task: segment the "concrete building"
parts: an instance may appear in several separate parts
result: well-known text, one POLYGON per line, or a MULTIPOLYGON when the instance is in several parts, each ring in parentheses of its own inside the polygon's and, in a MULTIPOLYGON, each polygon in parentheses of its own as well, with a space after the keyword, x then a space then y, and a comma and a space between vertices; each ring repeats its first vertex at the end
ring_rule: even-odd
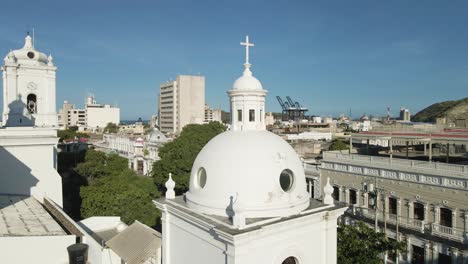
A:
MULTIPOLYGON (((322 187, 323 179, 330 178, 334 188, 334 196, 336 200, 349 204, 351 209, 345 215, 345 221, 363 220, 391 238, 407 242, 407 253, 397 255, 399 263, 468 263, 468 252, 467 248, 468 238, 468 166, 455 164, 434 162, 433 146, 466 146, 468 142, 468 134, 443 132, 436 133, 378 132, 367 132, 352 135, 351 142, 373 141, 378 142, 388 141, 384 145, 388 148, 386 156, 374 156, 325 151, 321 167, 322 187), (412 160, 409 154, 410 147, 417 146, 428 160, 423 162, 420 157, 416 160, 412 160), (402 146, 406 152, 400 155, 403 159, 394 157, 402 146)), ((446 161, 450 160, 451 148, 446 148, 446 153, 437 157, 438 161, 446 155, 446 161)), ((365 147, 369 153, 369 147, 365 147)))
POLYGON ((64 128, 70 125, 68 116, 69 114, 69 110, 74 109, 75 109, 75 105, 70 103, 67 102, 69 101, 64 101, 62 108, 59 110, 58 115, 58 122, 59 128, 64 128))
POLYGON ((92 95, 86 98, 85 109, 79 109, 73 104, 67 102, 69 101, 64 101, 63 107, 59 110, 58 119, 60 128, 65 129, 71 126, 78 126, 82 130, 100 130, 104 128, 108 123, 113 123, 118 125, 120 122, 120 109, 116 107, 113 107, 107 104, 98 104, 92 95))
POLYGON ((331 141, 332 137, 332 133, 330 132, 329 132, 306 131, 298 134, 285 134, 284 136, 288 141, 303 140, 320 140, 331 141))
POLYGON ((400 110, 400 115, 399 119, 403 121, 407 122, 411 121, 411 114, 409 110, 410 109, 404 108, 402 107, 400 110))
POLYGON ((160 130, 164 133, 171 133, 173 134, 180 133, 185 125, 190 124, 201 124, 205 119, 205 77, 201 76, 180 75, 177 76, 175 81, 166 82, 160 85, 159 104, 159 124, 160 130))
POLYGON ((108 104, 101 104, 97 103, 93 96, 88 96, 86 102, 85 106, 86 114, 86 127, 93 129, 101 129, 105 128, 108 123, 113 123, 119 126, 120 120, 120 108, 114 107, 108 104))
MULTIPOLYGON (((211 140, 200 152, 195 160, 191 171, 189 191, 183 196, 175 196, 174 188, 175 184, 170 175, 166 185, 167 191, 164 197, 154 202, 162 214, 162 264, 203 263, 207 264, 234 263, 250 264, 267 263, 289 264, 318 263, 337 263, 337 219, 345 209, 334 204, 331 196, 333 189, 329 183, 325 189, 324 202, 311 199, 306 189, 306 182, 302 162, 292 148, 281 138, 265 129, 264 116, 264 106, 266 93, 261 84, 251 73, 247 55, 244 72, 228 92, 230 98, 232 118, 231 130, 222 133, 211 140)), ((252 45, 246 40, 247 48, 252 45)))
POLYGON ((209 122, 216 121, 221 123, 222 122, 221 115, 221 109, 215 109, 208 107, 210 106, 205 104, 205 119, 204 121, 208 123, 209 122))

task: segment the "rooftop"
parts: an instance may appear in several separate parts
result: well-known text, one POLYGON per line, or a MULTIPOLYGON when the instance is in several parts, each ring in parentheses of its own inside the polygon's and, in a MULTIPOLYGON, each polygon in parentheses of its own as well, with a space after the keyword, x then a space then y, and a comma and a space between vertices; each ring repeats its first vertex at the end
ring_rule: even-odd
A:
POLYGON ((0 194, 0 237, 11 236, 51 236, 68 235, 56 221, 35 198, 26 196, 0 194))
POLYGON ((202 220, 217 229, 233 236, 236 235, 250 232, 288 219, 292 219, 321 212, 332 211, 343 208, 348 206, 340 204, 336 204, 333 206, 323 204, 320 200, 310 199, 309 207, 297 214, 295 214, 285 217, 274 217, 252 218, 245 218, 246 225, 244 229, 239 229, 233 225, 230 218, 216 215, 212 215, 200 213, 187 207, 186 203, 183 196, 178 196, 174 199, 170 199, 160 198, 156 200, 156 204, 166 204, 170 205, 183 213, 202 220))

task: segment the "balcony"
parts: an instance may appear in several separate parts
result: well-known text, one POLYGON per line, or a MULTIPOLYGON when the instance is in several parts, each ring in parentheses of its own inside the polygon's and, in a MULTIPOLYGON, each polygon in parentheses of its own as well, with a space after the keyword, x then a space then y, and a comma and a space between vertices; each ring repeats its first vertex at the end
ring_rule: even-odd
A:
MULTIPOLYGON (((417 231, 423 233, 428 233, 432 235, 447 239, 461 242, 468 241, 468 233, 461 229, 456 228, 448 227, 435 223, 427 223, 423 220, 420 220, 398 216, 394 214, 388 214, 387 212, 385 219, 386 222, 393 225, 396 225, 398 220, 398 225, 401 227, 417 231)), ((346 212, 359 218, 365 218, 371 220, 375 220, 375 210, 367 208, 355 207, 346 212)), ((378 215, 378 222, 384 222, 383 212, 379 210, 378 215)))
POLYGON ((457 240, 463 242, 463 241, 468 239, 468 233, 461 229, 450 227, 445 226, 435 223, 433 223, 429 225, 429 226, 431 230, 431 234, 434 235, 450 239, 457 240))

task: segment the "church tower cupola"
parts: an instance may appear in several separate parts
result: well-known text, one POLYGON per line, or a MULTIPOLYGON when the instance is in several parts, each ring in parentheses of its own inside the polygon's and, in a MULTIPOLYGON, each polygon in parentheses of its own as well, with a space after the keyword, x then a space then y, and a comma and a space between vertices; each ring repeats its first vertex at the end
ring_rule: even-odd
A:
POLYGON ((23 48, 9 52, 4 60, 4 64, 1 68, 3 72, 3 125, 9 127, 33 126, 40 127, 57 127, 56 100, 56 72, 57 68, 54 66, 52 56, 48 56, 34 48, 34 41, 28 34, 25 38, 25 43, 23 48))
POLYGON ((263 89, 261 82, 255 77, 250 69, 251 65, 249 62, 249 48, 254 46, 254 44, 249 42, 249 37, 246 35, 246 41, 239 43, 246 47, 246 61, 244 65, 244 70, 243 75, 234 82, 232 89, 228 91, 231 103, 231 130, 238 130, 242 131, 247 130, 265 130, 265 99, 267 91, 263 89))

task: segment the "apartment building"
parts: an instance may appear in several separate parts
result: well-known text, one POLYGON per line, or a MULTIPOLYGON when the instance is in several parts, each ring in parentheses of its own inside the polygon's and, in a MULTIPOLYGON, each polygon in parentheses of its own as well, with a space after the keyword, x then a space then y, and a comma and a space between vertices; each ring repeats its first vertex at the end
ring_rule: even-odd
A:
POLYGON ((58 121, 59 127, 64 128, 72 126, 82 126, 86 125, 86 111, 83 109, 77 109, 74 104, 68 103, 68 101, 64 101, 62 108, 59 110, 58 115, 58 121))
POLYGON ((159 103, 159 107, 158 111, 159 115, 159 124, 161 132, 175 134, 180 133, 185 125, 190 124, 200 124, 204 122, 205 118, 205 76, 178 75, 175 81, 166 82, 160 85, 159 103))
POLYGON ((364 221, 378 230, 386 233, 388 237, 407 242, 407 252, 393 256, 386 256, 389 261, 404 263, 468 263, 468 166, 432 161, 432 145, 468 145, 468 134, 434 134, 430 136, 419 133, 416 135, 400 135, 386 136, 390 150, 395 141, 406 141, 406 146, 415 142, 421 142, 425 145, 423 153, 428 160, 416 160, 408 158, 394 158, 391 151, 389 156, 376 156, 334 152, 324 152, 320 175, 322 188, 328 177, 333 185, 334 191, 333 195, 335 200, 347 204, 351 207, 345 215, 345 222, 360 220, 364 221))
POLYGON ((209 106, 210 105, 205 105, 205 122, 211 122, 213 121, 222 122, 221 113, 221 109, 214 109, 209 106))
POLYGON ((63 129, 72 126, 77 126, 84 130, 99 130, 105 127, 109 123, 113 123, 118 125, 120 122, 120 109, 112 106, 108 104, 101 104, 97 103, 93 96, 87 96, 84 109, 79 109, 73 104, 67 102, 69 101, 64 101, 64 103, 58 114, 58 119, 59 127, 63 129))

